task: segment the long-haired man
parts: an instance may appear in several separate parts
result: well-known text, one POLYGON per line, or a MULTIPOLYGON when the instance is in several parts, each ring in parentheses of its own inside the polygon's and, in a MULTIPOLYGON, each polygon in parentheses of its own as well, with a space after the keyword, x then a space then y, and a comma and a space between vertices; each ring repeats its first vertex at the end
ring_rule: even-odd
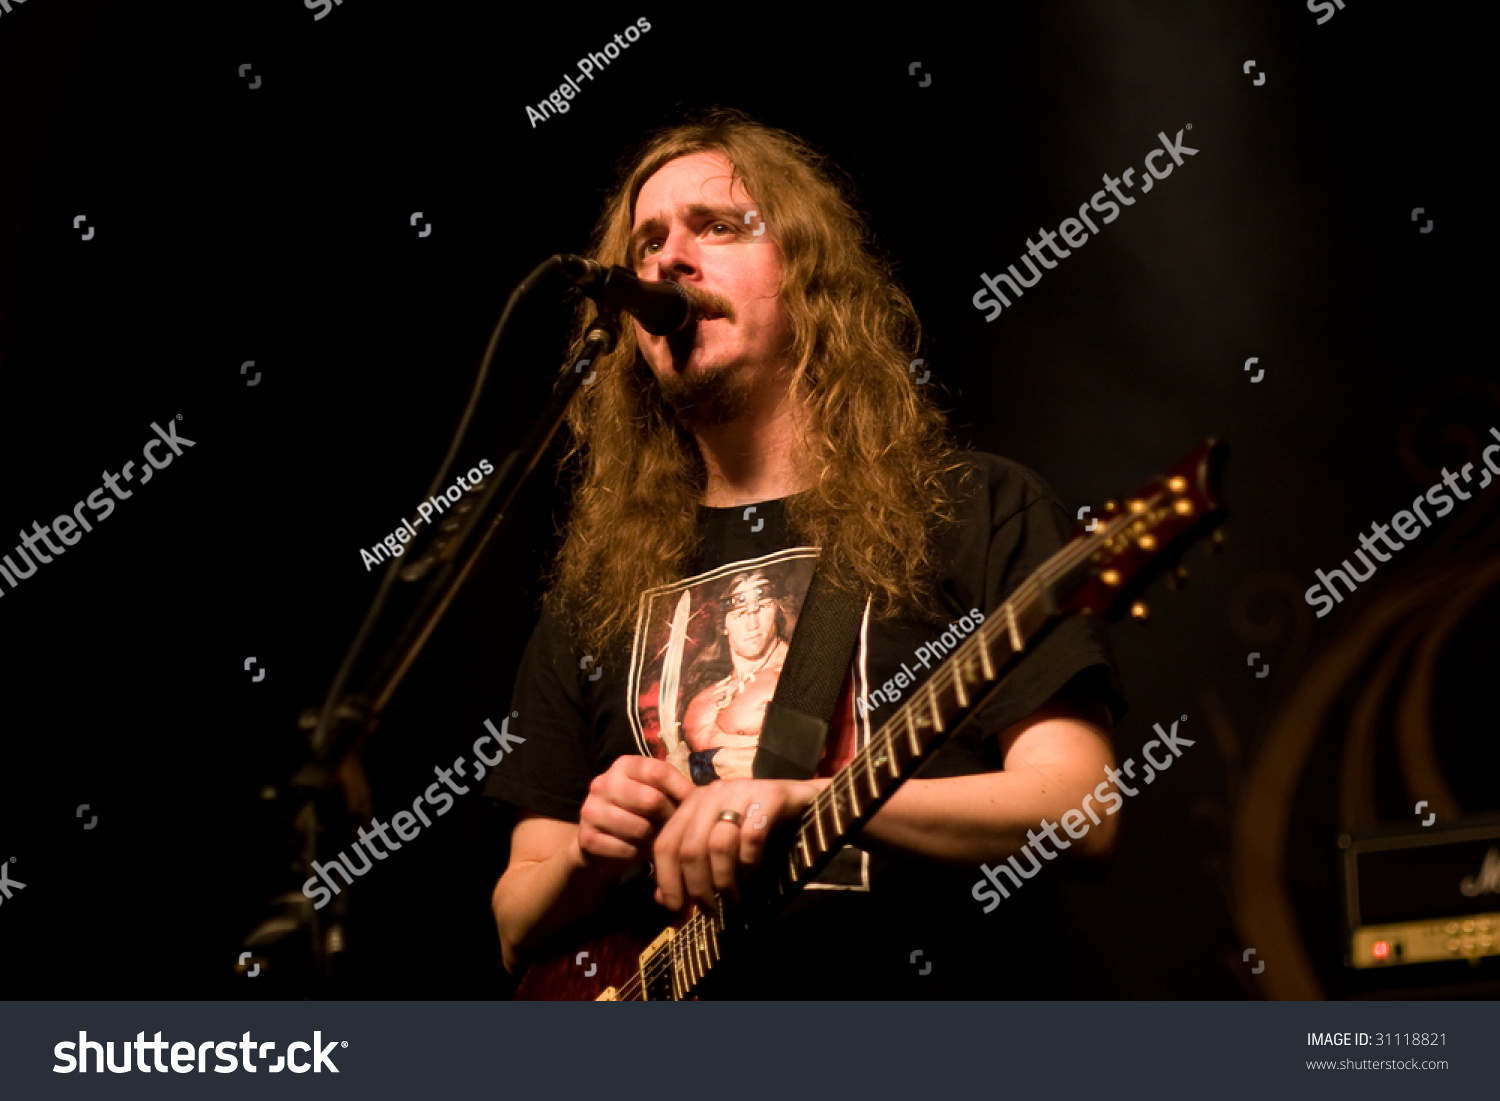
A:
MULTIPOLYGON (((918 320, 830 164, 798 137, 719 109, 653 136, 628 162, 596 228, 592 256, 683 287, 700 306, 700 320, 680 335, 653 336, 632 323, 570 408, 572 505, 545 606, 517 679, 513 706, 526 746, 492 774, 486 794, 517 809, 510 860, 491 899, 507 968, 514 971, 572 927, 621 902, 649 862, 655 903, 672 911, 737 888, 762 857, 770 825, 797 817, 872 732, 858 696, 895 675, 913 678, 914 651, 971 608, 989 612, 1069 537, 1069 521, 1053 492, 1029 470, 997 456, 956 451, 909 367, 921 336, 918 320), (692 776, 680 730, 690 704, 674 687, 713 639, 711 605, 732 577, 769 566, 804 592, 814 568, 864 605, 855 654, 816 777, 803 781, 692 776), (660 741, 644 736, 639 700, 655 682, 660 741)), ((1036 949, 1037 923, 1055 920, 1055 894, 1039 882, 986 917, 968 888, 986 861, 1003 861, 1037 839, 1047 858, 1103 862, 1114 850, 1113 816, 1069 842, 1054 827, 1094 789, 1114 761, 1108 733, 1126 707, 1103 630, 1094 621, 1074 616, 1028 653, 982 714, 900 789, 754 949, 727 993, 767 997, 1058 996, 1066 969, 1036 949)), ((593 307, 582 309, 575 349, 593 307)))

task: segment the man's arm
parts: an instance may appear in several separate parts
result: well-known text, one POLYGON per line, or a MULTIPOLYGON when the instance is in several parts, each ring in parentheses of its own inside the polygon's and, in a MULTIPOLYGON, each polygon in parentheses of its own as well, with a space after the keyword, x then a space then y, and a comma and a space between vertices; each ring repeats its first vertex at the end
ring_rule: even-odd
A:
MULTIPOLYGON (((1028 831, 1055 850, 1042 826, 1044 818, 1054 825, 1071 809, 1086 811, 1083 802, 1105 778, 1105 768, 1116 764, 1108 736, 1113 721, 1105 704, 1075 705, 1055 699, 998 735, 1005 771, 905 782, 866 826, 857 844, 873 851, 915 855, 954 864, 976 865, 1017 854, 1028 842, 1028 831)), ((1088 860, 1106 861, 1114 854, 1116 816, 1100 814, 1101 823, 1073 841, 1057 833, 1070 848, 1068 855, 1088 860)), ((822 788, 830 780, 810 781, 822 788)))
MULTIPOLYGON (((1091 796, 1115 760, 1107 734, 1112 724, 1108 708, 1101 704, 1075 704, 1059 696, 997 735, 1006 771, 905 782, 865 827, 858 843, 865 847, 958 865, 976 865, 1017 854, 1029 841, 1028 831, 1047 842, 1044 818, 1055 828, 1059 818, 1091 796)), ((659 834, 654 848, 659 902, 676 911, 688 900, 708 903, 715 890, 737 891, 736 874, 760 864, 767 832, 745 821, 736 829, 720 823, 718 816, 726 808, 744 815, 753 802, 775 822, 797 817, 831 779, 800 781, 760 780, 718 782, 692 791, 659 834)), ((1103 861, 1112 856, 1116 829, 1114 816, 1102 815, 1082 838, 1067 841, 1070 856, 1103 861)))
POLYGON ((512 832, 510 862, 492 892, 492 907, 500 936, 503 961, 508 971, 515 975, 534 949, 562 928, 586 917, 599 905, 613 880, 583 862, 577 847, 578 824, 526 813, 517 822, 512 832))
POLYGON ((491 896, 506 969, 515 974, 536 948, 564 928, 591 915, 631 862, 650 859, 651 842, 693 785, 671 766, 655 759, 630 755, 617 759, 609 770, 593 779, 577 824, 530 813, 523 814, 513 829, 510 861, 491 896))

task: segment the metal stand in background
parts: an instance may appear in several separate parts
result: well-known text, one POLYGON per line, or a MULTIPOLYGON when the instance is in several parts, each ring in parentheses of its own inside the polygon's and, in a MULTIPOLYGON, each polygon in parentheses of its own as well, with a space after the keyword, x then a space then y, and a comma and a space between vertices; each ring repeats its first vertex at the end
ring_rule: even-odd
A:
MULTIPOLYGON (((519 447, 508 454, 493 473, 472 486, 421 547, 414 541, 404 559, 393 559, 321 707, 308 708, 298 723, 309 735, 309 755, 280 794, 299 841, 294 863, 300 882, 312 877, 324 823, 342 820, 344 798, 337 789, 341 765, 371 736, 392 697, 508 515, 510 507, 561 426, 570 400, 599 359, 613 351, 620 336, 618 309, 603 308, 587 331, 582 352, 572 369, 557 380, 548 401, 519 447), (389 643, 373 658, 372 639, 397 619, 386 608, 393 594, 409 609, 389 643)), ((343 921, 347 913, 349 892, 345 887, 320 911, 300 889, 279 895, 271 902, 271 914, 248 935, 243 945, 251 952, 305 929, 315 983, 326 985, 333 977, 335 959, 344 947, 343 921)), ((554 256, 537 267, 514 290, 492 335, 469 400, 449 450, 428 492, 433 495, 446 484, 454 460, 460 451, 503 333, 518 303, 543 281, 563 272, 565 258, 554 256)))

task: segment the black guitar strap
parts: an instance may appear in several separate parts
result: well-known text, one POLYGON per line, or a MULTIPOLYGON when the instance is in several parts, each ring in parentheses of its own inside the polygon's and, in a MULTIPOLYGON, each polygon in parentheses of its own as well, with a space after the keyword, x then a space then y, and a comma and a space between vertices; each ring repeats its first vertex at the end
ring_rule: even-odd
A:
POLYGON ((752 768, 754 778, 807 779, 813 776, 823 752, 831 718, 854 651, 865 602, 828 585, 820 568, 812 577, 773 698, 767 708, 752 768))

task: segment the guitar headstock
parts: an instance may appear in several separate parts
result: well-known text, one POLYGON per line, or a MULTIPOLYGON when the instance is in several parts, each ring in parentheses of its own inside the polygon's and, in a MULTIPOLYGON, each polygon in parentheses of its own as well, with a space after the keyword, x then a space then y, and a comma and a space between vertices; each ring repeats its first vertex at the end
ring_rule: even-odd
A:
MULTIPOLYGON (((1227 443, 1210 438, 1169 470, 1121 503, 1109 502, 1094 531, 1081 533, 1064 551, 1070 560, 1065 583, 1056 586, 1058 607, 1064 611, 1115 617, 1163 570, 1176 567, 1183 551, 1215 530, 1229 514, 1222 498, 1221 481, 1229 450, 1227 443)), ((1145 618, 1144 605, 1136 605, 1131 611, 1139 618, 1145 618)))

